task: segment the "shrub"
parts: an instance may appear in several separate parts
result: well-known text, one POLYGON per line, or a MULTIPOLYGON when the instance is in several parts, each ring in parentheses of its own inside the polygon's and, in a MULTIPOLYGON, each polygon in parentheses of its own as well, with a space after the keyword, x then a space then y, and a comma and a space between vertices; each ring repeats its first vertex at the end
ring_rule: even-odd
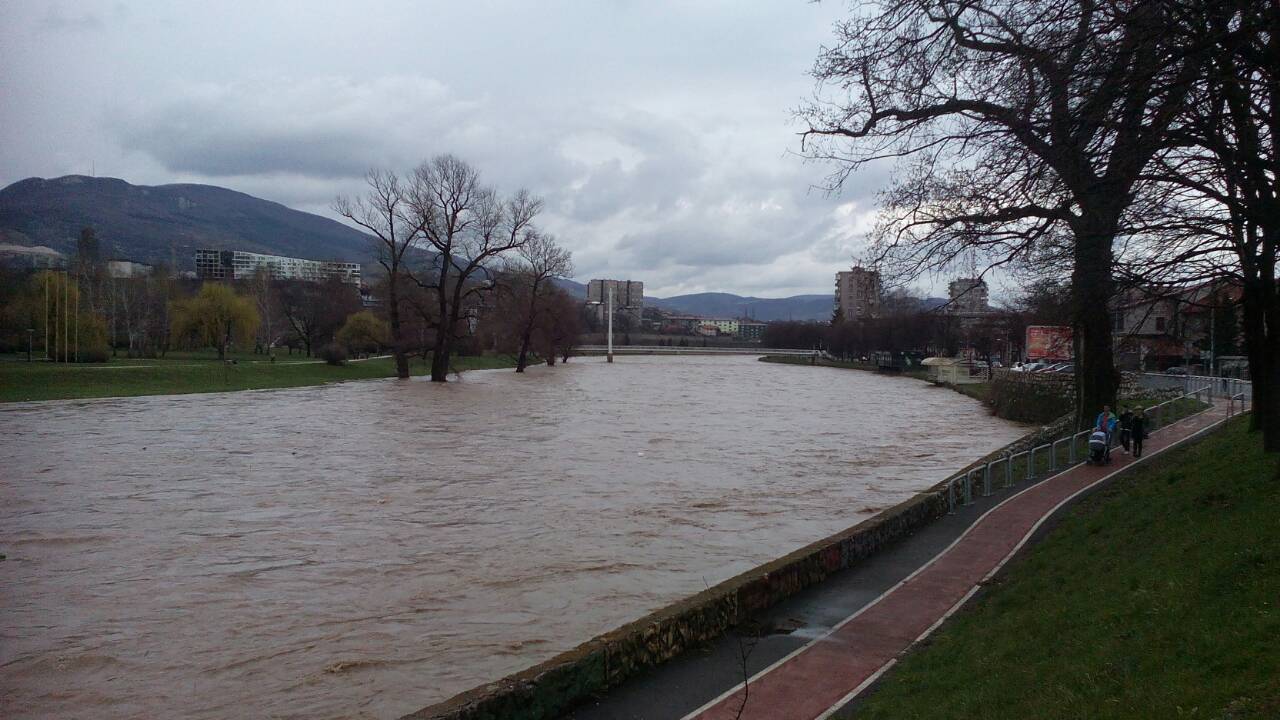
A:
POLYGON ((368 310, 351 314, 336 335, 336 339, 352 353, 369 353, 376 352, 389 344, 389 330, 387 324, 368 310))
POLYGON ((346 350, 340 345, 336 343, 329 343, 321 348, 317 355, 327 363, 336 366, 340 366, 345 364, 348 356, 346 350))

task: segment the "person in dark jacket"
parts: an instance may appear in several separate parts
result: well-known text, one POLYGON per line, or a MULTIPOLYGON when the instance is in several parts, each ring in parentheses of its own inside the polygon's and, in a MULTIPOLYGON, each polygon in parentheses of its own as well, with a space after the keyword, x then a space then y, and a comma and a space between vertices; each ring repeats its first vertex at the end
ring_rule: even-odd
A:
POLYGON ((1142 452, 1143 442, 1147 435, 1147 419, 1145 415, 1145 409, 1140 407, 1135 415, 1131 418, 1129 431, 1133 457, 1137 458, 1141 457, 1142 452))
POLYGON ((1125 408, 1119 417, 1120 441, 1126 453, 1130 451, 1131 425, 1134 415, 1130 409, 1125 408))

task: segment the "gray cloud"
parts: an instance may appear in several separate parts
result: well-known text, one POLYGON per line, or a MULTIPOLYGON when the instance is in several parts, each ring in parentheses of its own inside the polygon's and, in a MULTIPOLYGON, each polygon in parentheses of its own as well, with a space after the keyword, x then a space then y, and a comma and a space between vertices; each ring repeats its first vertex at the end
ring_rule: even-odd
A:
POLYGON ((21 1, 5 6, 0 55, 10 77, 0 81, 9 101, 0 108, 0 181, 87 171, 90 166, 137 183, 209 182, 324 214, 333 196, 360 192, 363 173, 372 166, 404 171, 438 152, 453 152, 469 160, 504 191, 526 186, 547 199, 542 223, 573 250, 580 276, 635 277, 657 292, 712 290, 764 293, 828 292, 833 272, 847 265, 858 248, 881 172, 855 177, 838 198, 810 190, 828 171, 787 153, 798 145, 788 113, 812 87, 804 74, 842 7, 835 4, 646 3, 588 4, 554 0, 534 6, 494 3, 427 6, 390 0, 373 12, 358 4, 325 6, 262 2, 251 10, 214 4, 182 6, 137 0, 126 8, 85 0, 68 9, 21 1))
POLYGON ((105 27, 103 19, 96 14, 87 12, 77 13, 69 13, 58 4, 48 6, 39 24, 40 30, 56 32, 71 31, 99 30, 105 27))
POLYGON ((112 125, 125 149, 149 155, 171 171, 218 177, 287 173, 326 178, 358 176, 371 167, 392 164, 401 153, 428 138, 448 140, 474 106, 453 99, 444 83, 419 77, 392 76, 363 82, 341 77, 314 78, 298 82, 288 79, 198 86, 185 91, 182 96, 139 107, 113 109, 112 125))

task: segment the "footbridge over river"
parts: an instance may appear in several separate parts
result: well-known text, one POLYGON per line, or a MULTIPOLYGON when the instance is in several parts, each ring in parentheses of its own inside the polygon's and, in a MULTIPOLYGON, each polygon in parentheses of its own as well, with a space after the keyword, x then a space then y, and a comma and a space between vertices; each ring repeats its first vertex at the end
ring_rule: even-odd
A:
MULTIPOLYGON (((614 355, 777 355, 809 357, 818 353, 814 350, 747 347, 654 346, 640 345, 615 345, 612 350, 614 355)), ((575 354, 581 356, 604 356, 609 352, 606 345, 585 345, 575 348, 575 354)))

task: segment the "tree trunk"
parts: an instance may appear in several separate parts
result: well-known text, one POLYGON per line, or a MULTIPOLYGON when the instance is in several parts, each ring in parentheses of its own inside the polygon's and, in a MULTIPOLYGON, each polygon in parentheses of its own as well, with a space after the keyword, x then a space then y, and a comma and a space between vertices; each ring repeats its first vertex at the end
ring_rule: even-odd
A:
POLYGON ((1253 386, 1255 394, 1254 414, 1259 416, 1258 423, 1261 427, 1264 448, 1267 452, 1280 453, 1280 297, 1277 293, 1274 262, 1266 262, 1260 269, 1260 287, 1262 298, 1262 318, 1263 324, 1262 351, 1259 358, 1262 364, 1261 375, 1253 377, 1253 386), (1261 399, 1256 394, 1259 387, 1264 388, 1261 399))
MULTIPOLYGON (((436 287, 439 317, 433 354, 431 364, 431 382, 447 382, 452 338, 456 324, 456 309, 458 296, 456 292, 452 308, 449 302, 448 282, 449 270, 452 263, 452 255, 443 252, 439 259, 441 267, 436 287)), ((461 284, 459 280, 459 291, 461 284)))
POLYGON ((436 340, 431 362, 431 382, 447 382, 447 376, 449 368, 449 358, 451 351, 450 340, 452 333, 452 324, 443 320, 437 333, 436 340))
POLYGON ((433 354, 431 368, 431 382, 446 382, 450 364, 451 344, 459 318, 459 310, 458 306, 460 299, 456 295, 447 315, 442 313, 440 324, 437 333, 435 347, 433 354))
MULTIPOLYGON (((517 361, 516 372, 525 372, 533 328, 536 321, 537 296, 540 279, 535 278, 532 284, 527 320, 522 335, 522 341, 517 361)), ((554 364, 554 352, 548 364, 554 364)))
POLYGON ((1258 281, 1246 267, 1242 298, 1243 320, 1245 340, 1245 348, 1252 388, 1253 411, 1250 416, 1250 431, 1256 432, 1263 430, 1264 414, 1259 409, 1268 405, 1268 385, 1263 379, 1267 377, 1264 298, 1258 281))
MULTIPOLYGON (((1074 323, 1076 424, 1078 429, 1089 428, 1104 404, 1114 406, 1119 383, 1114 363, 1109 302, 1113 301, 1112 250, 1114 231, 1094 229, 1083 232, 1077 231, 1072 286, 1073 319, 1074 323)), ((1115 228, 1114 223, 1100 223, 1115 228)))
POLYGON ((399 307, 397 280, 397 273, 394 268, 389 275, 388 285, 389 319, 391 334, 392 353, 395 361, 397 378, 406 379, 410 378, 408 358, 405 352, 399 307))

